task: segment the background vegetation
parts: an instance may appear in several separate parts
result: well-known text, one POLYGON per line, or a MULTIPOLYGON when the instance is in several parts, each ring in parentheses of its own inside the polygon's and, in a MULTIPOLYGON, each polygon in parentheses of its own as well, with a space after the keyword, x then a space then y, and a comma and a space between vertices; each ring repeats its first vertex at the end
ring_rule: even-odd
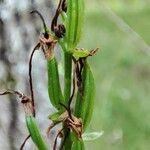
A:
POLYGON ((150 51, 149 43, 150 45, 150 22, 148 21, 150 18, 150 1, 131 0, 125 1, 121 0, 105 1, 105 4, 97 0, 87 3, 87 9, 85 24, 85 30, 84 37, 81 44, 91 47, 95 46, 100 47, 101 51, 96 55, 94 60, 91 61, 93 69, 95 73, 97 90, 95 108, 93 119, 90 130, 99 131, 103 130, 104 132, 102 137, 95 141, 87 142, 87 149, 117 150, 146 150, 150 149, 150 142, 149 144, 150 136, 150 86, 150 58, 148 54, 150 51), (133 32, 128 32, 126 28, 120 24, 118 24, 111 14, 106 10, 108 7, 112 9, 113 13, 121 18, 126 25, 131 27, 141 38, 139 41, 133 32), (143 52, 144 46, 141 46, 143 42, 148 46, 146 49, 147 53, 143 52))

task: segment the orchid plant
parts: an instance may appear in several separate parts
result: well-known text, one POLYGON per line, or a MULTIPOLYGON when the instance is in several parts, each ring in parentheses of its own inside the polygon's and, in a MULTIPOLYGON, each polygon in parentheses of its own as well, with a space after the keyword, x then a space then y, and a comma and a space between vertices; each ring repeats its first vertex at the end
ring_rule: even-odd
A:
POLYGON ((44 20, 42 15, 36 10, 34 10, 30 13, 36 14, 40 17, 43 23, 44 32, 39 36, 39 40, 37 44, 33 50, 29 62, 29 79, 31 95, 27 96, 17 91, 11 90, 6 91, 0 94, 1 95, 11 94, 15 94, 19 97, 24 108, 25 113, 26 125, 29 131, 29 135, 22 144, 20 149, 23 149, 27 139, 31 137, 33 142, 39 150, 48 150, 49 147, 45 140, 42 136, 36 119, 36 114, 33 83, 32 82, 32 62, 33 56, 36 50, 41 49, 43 52, 47 61, 48 85, 48 90, 50 102, 58 111, 53 114, 49 115, 49 118, 52 122, 46 131, 48 136, 52 128, 58 124, 62 124, 62 128, 58 132, 54 141, 53 150, 56 150, 56 148, 67 150, 84 150, 83 134, 86 130, 91 120, 92 115, 94 106, 94 102, 95 88, 94 78, 88 61, 88 57, 93 56, 97 52, 97 48, 90 50, 85 49, 81 48, 77 48, 81 36, 84 17, 84 0, 60 0, 54 16, 52 20, 50 30, 44 20), (64 87, 62 92, 60 84, 59 76, 58 65, 55 52, 56 45, 60 45, 62 50, 61 51, 64 57, 64 87), (57 142, 58 137, 62 138, 61 139, 61 143, 58 147, 57 142))

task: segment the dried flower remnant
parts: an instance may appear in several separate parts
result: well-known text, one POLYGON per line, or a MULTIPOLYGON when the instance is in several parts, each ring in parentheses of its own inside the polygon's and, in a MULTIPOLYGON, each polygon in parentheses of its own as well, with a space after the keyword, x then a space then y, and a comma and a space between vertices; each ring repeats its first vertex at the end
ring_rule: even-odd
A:
MULTIPOLYGON (((56 116, 56 114, 53 114, 53 115, 49 117, 53 122, 49 127, 47 130, 47 136, 53 127, 54 128, 57 124, 63 123, 66 124, 67 127, 73 131, 79 140, 82 140, 82 136, 83 126, 82 121, 81 119, 76 117, 72 114, 71 113, 71 117, 70 119, 69 112, 67 110, 58 116, 58 112, 56 116)), ((61 135, 62 138, 64 135, 63 131, 64 129, 63 127, 58 133, 56 137, 55 140, 55 142, 53 148, 55 150, 56 148, 57 138, 59 137, 58 135, 61 135)))

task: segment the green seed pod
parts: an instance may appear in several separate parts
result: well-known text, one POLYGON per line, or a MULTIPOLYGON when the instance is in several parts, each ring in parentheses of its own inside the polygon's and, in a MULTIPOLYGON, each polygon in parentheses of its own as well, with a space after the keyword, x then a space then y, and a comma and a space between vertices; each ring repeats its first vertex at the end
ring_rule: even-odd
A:
POLYGON ((81 35, 82 31, 82 27, 84 20, 84 0, 75 0, 78 1, 77 4, 77 13, 76 26, 75 33, 76 33, 75 36, 74 41, 75 47, 77 45, 80 40, 81 35))
POLYGON ((68 51, 72 51, 72 49, 74 49, 78 43, 80 39, 81 32, 83 19, 84 13, 83 15, 84 7, 84 1, 82 0, 75 0, 77 1, 72 0, 68 0, 67 3, 67 21, 66 28, 67 30, 66 34, 68 47, 68 51))
POLYGON ((50 58, 47 62, 48 72, 48 91, 50 99, 51 102, 53 106, 59 110, 60 110, 60 103, 62 103, 63 98, 61 89, 59 80, 58 67, 57 62, 55 57, 51 59, 50 58))
POLYGON ((82 95, 80 91, 78 91, 77 96, 75 110, 75 116, 82 119, 83 123, 83 128, 84 132, 85 130, 89 124, 91 120, 92 115, 94 106, 95 87, 94 78, 89 65, 86 61, 83 68, 82 76, 82 80, 83 88, 82 95))
POLYGON ((68 16, 67 21, 67 26, 66 24, 67 32, 66 31, 67 38, 68 48, 70 49, 68 49, 70 52, 71 48, 73 48, 75 33, 76 24, 77 16, 77 0, 76 2, 73 0, 68 0, 67 3, 67 18, 68 16))
POLYGON ((48 150, 48 147, 45 142, 39 130, 39 126, 38 128, 37 123, 34 117, 32 116, 26 116, 26 124, 29 132, 33 141, 39 150, 48 150))

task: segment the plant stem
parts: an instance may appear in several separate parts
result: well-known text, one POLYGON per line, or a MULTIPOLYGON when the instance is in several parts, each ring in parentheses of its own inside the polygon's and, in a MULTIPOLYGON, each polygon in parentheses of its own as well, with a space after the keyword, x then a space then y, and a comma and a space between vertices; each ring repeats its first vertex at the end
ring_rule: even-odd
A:
POLYGON ((64 98, 65 104, 68 104, 68 101, 70 97, 71 93, 71 87, 72 79, 71 81, 72 71, 72 55, 70 53, 66 52, 64 54, 64 71, 65 69, 64 76, 64 98))
POLYGON ((65 125, 64 123, 63 127, 64 125, 64 135, 65 135, 61 142, 60 149, 61 150, 71 150, 72 145, 71 134, 70 133, 70 129, 68 129, 65 125))
MULTIPOLYGON (((59 41, 60 44, 64 52, 64 100, 66 107, 68 104, 68 102, 70 98, 71 92, 71 87, 72 79, 71 81, 72 71, 72 57, 71 53, 67 52, 67 48, 66 47, 62 41, 59 41)), ((72 145, 72 142, 70 132, 70 128, 69 130, 65 124, 63 124, 64 129, 64 133, 65 137, 62 139, 61 144, 61 150, 64 149, 68 150, 71 149, 72 145)))

